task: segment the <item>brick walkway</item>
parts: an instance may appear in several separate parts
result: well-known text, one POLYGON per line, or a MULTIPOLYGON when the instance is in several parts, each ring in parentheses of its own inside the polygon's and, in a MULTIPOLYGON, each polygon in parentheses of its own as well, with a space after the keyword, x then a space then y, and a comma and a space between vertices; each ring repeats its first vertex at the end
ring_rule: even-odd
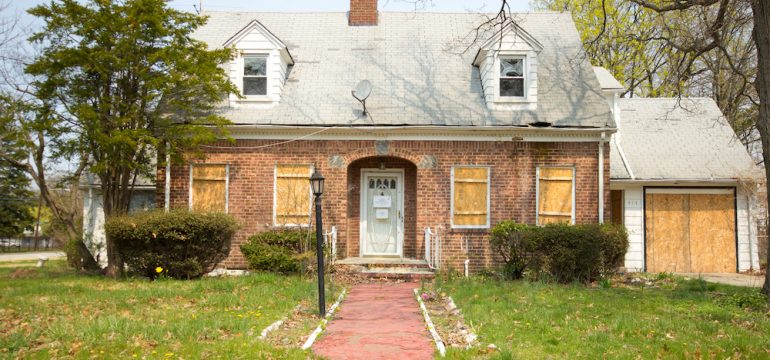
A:
POLYGON ((316 354, 330 359, 364 359, 368 360, 383 359, 433 359, 434 347, 419 310, 419 306, 414 297, 413 289, 419 285, 413 283, 385 284, 362 284, 354 286, 341 305, 341 309, 327 327, 320 340, 313 345, 313 349, 316 354))

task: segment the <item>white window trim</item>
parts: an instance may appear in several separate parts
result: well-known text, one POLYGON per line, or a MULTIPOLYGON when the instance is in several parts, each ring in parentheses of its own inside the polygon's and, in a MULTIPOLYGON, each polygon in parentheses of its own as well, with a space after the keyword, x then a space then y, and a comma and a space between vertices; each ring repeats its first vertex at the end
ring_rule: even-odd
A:
POLYGON ((290 163, 276 163, 274 166, 273 191, 273 226, 276 227, 302 228, 306 228, 310 226, 312 222, 310 218, 312 216, 314 199, 313 198, 312 187, 309 185, 308 197, 309 195, 308 224, 292 224, 288 223, 284 224, 279 224, 277 221, 277 178, 278 180, 277 170, 279 166, 306 166, 309 168, 308 179, 308 185, 310 176, 312 175, 315 169, 314 164, 290 163))
POLYGON ((272 68, 270 63, 271 57, 270 51, 245 51, 240 53, 238 60, 238 83, 240 92, 243 97, 237 100, 244 102, 271 102, 273 101, 270 95, 270 88, 272 81, 270 75, 272 68), (244 77, 245 57, 249 56, 264 56, 266 63, 265 71, 266 85, 266 95, 248 95, 244 94, 244 77))
POLYGON ((535 224, 538 226, 541 226, 539 222, 539 199, 540 195, 539 191, 540 187, 540 168, 557 169, 561 168, 564 169, 572 169, 572 207, 570 224, 574 225, 576 221, 576 167, 573 165, 555 165, 553 166, 538 166, 536 169, 536 218, 535 224))
POLYGON ((188 210, 193 211, 193 168, 196 165, 225 165, 225 213, 229 213, 229 189, 230 165, 228 161, 224 163, 190 163, 189 168, 188 200, 188 210))
POLYGON ((450 190, 450 223, 452 229, 490 229, 491 209, 491 166, 487 165, 453 165, 451 169, 450 190), (487 185, 486 198, 486 225, 456 225, 454 222, 454 198, 455 170, 457 168, 487 168, 487 185))
POLYGON ((494 63, 493 67, 494 73, 494 101, 502 103, 526 103, 531 102, 530 97, 530 93, 531 75, 529 70, 530 60, 530 55, 525 52, 497 52, 494 58, 494 63), (522 97, 506 96, 500 96, 500 82, 501 78, 500 73, 500 58, 522 59, 523 63, 523 77, 524 81, 523 85, 524 93, 522 97))

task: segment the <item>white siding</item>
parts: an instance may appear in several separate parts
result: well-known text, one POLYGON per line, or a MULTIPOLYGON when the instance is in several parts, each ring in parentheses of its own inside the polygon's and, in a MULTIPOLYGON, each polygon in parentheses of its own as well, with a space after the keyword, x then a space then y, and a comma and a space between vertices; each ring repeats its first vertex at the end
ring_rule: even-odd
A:
POLYGON ((242 55, 247 54, 262 54, 267 55, 267 94, 264 96, 250 96, 241 100, 233 94, 230 98, 231 105, 235 107, 269 107, 273 106, 279 102, 281 98, 281 94, 285 83, 289 64, 289 60, 282 55, 280 49, 266 36, 259 29, 254 28, 234 45, 239 54, 230 63, 230 72, 231 81, 242 91, 243 61, 242 55))
POLYGON ((644 271, 644 220, 643 193, 641 185, 627 188, 624 191, 624 221, 629 237, 629 247, 625 259, 625 266, 628 271, 644 271))
POLYGON ((753 214, 756 214, 755 200, 751 194, 739 188, 737 195, 737 222, 738 244, 738 263, 739 271, 759 270, 758 248, 757 244, 756 227, 756 220, 753 214))
POLYGON ((516 34, 512 32, 502 38, 502 43, 496 43, 493 45, 495 50, 487 52, 479 65, 480 76, 484 92, 484 96, 488 107, 495 110, 536 110, 537 106, 538 82, 538 62, 537 53, 534 48, 516 34), (525 82, 526 99, 507 99, 498 97, 499 75, 499 63, 498 56, 520 56, 525 57, 526 75, 525 82))

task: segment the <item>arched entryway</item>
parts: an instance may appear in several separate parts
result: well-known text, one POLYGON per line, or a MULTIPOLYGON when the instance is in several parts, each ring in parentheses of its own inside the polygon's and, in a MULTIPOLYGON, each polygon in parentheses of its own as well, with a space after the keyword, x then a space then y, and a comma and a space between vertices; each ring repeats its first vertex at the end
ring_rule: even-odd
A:
POLYGON ((346 253, 346 257, 376 257, 417 258, 416 204, 416 188, 417 166, 412 162, 402 158, 387 156, 371 156, 352 161, 347 168, 348 195, 346 253))

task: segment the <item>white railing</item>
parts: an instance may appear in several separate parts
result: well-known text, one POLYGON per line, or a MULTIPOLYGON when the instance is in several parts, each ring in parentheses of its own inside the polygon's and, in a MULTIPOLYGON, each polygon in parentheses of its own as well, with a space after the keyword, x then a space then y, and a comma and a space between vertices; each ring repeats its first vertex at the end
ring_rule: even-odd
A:
POLYGON ((336 256, 337 250, 336 246, 337 242, 337 230, 335 226, 332 226, 330 231, 324 232, 324 243, 326 247, 330 249, 330 261, 333 265, 336 260, 336 256))
POLYGON ((424 231, 425 243, 425 259, 431 269, 436 269, 440 268, 441 250, 441 246, 440 227, 437 227, 435 233, 429 228, 431 227, 426 227, 424 231))

